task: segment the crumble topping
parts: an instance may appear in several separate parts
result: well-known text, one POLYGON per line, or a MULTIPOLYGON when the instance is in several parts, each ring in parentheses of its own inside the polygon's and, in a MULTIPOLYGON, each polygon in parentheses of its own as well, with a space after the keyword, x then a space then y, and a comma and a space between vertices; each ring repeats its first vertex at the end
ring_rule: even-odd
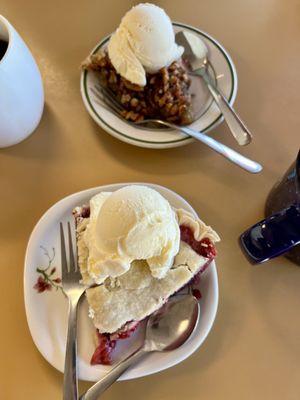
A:
POLYGON ((126 110, 122 114, 127 120, 136 121, 140 121, 148 118, 160 118, 181 125, 189 125, 193 120, 191 101, 191 96, 188 91, 191 81, 183 65, 180 61, 174 61, 170 66, 160 69, 157 73, 151 74, 147 74, 147 82, 146 86, 139 86, 128 81, 123 77, 117 73, 106 52, 101 51, 88 57, 82 66, 85 69, 94 71, 98 74, 101 84, 109 88, 115 95, 118 100, 126 110))

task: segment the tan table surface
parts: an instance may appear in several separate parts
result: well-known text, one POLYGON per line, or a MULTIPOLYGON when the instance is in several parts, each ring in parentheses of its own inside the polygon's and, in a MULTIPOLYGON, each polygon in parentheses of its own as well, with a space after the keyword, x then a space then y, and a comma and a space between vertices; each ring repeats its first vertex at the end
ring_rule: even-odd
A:
MULTIPOLYGON (((185 362, 161 373, 136 380, 115 384, 102 399, 235 399, 254 399, 291 400, 299 398, 300 386, 300 294, 300 269, 282 257, 259 267, 250 266, 239 249, 237 238, 242 231, 262 217, 265 199, 271 187, 295 158, 299 146, 300 32, 300 17, 299 0, 263 0, 157 1, 174 20, 194 25, 216 37, 230 52, 238 70, 239 86, 236 107, 255 134, 255 142, 241 151, 264 164, 264 171, 258 176, 248 174, 198 143, 171 150, 148 150, 127 145, 109 136, 94 123, 84 108, 79 91, 79 64, 100 38, 115 29, 122 15, 135 2, 110 0, 69 1, 2 0, 0 12, 10 20, 28 44, 39 64, 44 81, 46 104, 42 120, 35 133, 21 144, 0 151, 1 265, 0 297, 1 311, 0 346, 0 399, 61 399, 62 375, 47 364, 35 347, 30 336, 24 311, 22 282, 24 253, 30 232, 41 215, 54 203, 68 194, 98 185, 120 182, 137 181, 152 182, 167 186, 184 196, 206 220, 219 232, 223 239, 219 247, 218 267, 220 290, 220 303, 214 327, 202 347, 185 362)), ((237 148, 223 123, 214 133, 215 137, 237 148)))

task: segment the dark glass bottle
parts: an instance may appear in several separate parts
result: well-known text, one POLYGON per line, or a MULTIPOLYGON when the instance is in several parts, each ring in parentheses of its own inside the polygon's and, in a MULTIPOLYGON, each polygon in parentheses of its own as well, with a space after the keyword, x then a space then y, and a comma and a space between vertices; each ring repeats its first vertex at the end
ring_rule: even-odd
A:
MULTIPOLYGON (((267 199, 265 209, 265 216, 267 217, 287 208, 293 204, 300 208, 300 151, 299 151, 297 159, 291 166, 281 180, 276 183, 272 189, 267 199)), ((284 255, 296 264, 300 265, 300 245, 297 245, 284 255)))

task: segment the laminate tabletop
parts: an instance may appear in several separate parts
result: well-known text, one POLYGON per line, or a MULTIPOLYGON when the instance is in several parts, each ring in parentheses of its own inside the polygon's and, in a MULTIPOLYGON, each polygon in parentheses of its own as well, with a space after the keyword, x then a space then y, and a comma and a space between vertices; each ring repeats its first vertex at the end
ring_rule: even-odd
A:
MULTIPOLYGON (((147 182, 163 185, 182 195, 208 224, 220 234, 222 240, 218 246, 217 264, 220 294, 218 312, 213 328, 202 346, 189 358, 176 366, 157 374, 134 380, 117 383, 104 394, 103 399, 190 399, 297 400, 300 392, 300 294, 300 269, 282 256, 261 266, 250 265, 239 248, 238 237, 248 227, 263 218, 265 200, 270 190, 296 157, 299 148, 300 30, 300 5, 298 0, 276 1, 231 0, 223 1, 174 0, 156 1, 174 20, 195 26, 219 40, 230 54, 237 68, 239 85, 235 106, 254 134, 254 140, 249 146, 241 148, 235 142, 224 122, 210 134, 217 139, 263 164, 264 168, 260 174, 252 175, 235 166, 198 142, 174 149, 157 150, 134 147, 117 140, 98 127, 85 110, 79 88, 81 62, 101 38, 116 29, 122 16, 135 2, 122 0, 74 1, 2 0, 0 12, 11 22, 30 48, 40 68, 45 88, 45 109, 39 126, 30 137, 18 145, 0 150, 1 265, 0 298, 2 321, 0 332, 0 376, 1 398, 8 400, 21 398, 25 400, 62 398, 62 374, 49 365, 40 354, 32 341, 26 319, 23 296, 23 278, 24 256, 29 236, 36 222, 49 207, 66 195, 99 185, 122 182, 147 182)), ((81 391, 89 386, 81 382, 81 391)))

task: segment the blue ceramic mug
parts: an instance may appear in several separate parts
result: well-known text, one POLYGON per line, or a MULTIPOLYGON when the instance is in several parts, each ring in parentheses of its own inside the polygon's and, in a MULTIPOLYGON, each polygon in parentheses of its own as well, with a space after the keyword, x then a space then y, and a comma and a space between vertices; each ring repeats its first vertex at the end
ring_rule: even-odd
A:
POLYGON ((274 187, 270 193, 267 200, 265 210, 266 218, 253 226, 243 233, 240 238, 240 242, 243 250, 251 262, 256 263, 261 263, 283 254, 297 264, 300 265, 300 150, 297 159, 288 170, 284 176, 274 187))

